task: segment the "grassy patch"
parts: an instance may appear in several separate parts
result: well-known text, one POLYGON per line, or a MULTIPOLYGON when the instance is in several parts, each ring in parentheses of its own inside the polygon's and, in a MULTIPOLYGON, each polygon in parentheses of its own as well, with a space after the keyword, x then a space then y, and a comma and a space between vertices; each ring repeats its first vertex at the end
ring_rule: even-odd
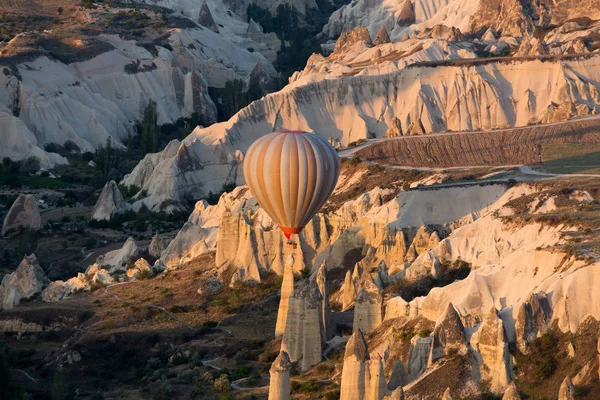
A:
POLYGON ((543 169, 549 173, 566 174, 582 173, 589 174, 600 174, 600 144, 593 145, 550 143, 546 143, 542 145, 543 169))

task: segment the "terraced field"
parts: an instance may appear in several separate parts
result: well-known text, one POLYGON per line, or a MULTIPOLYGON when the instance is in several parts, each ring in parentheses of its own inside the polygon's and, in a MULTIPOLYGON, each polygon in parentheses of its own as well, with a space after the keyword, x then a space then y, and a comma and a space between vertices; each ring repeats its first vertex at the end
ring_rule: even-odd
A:
MULTIPOLYGON (((564 145, 595 146, 600 144, 600 118, 590 118, 561 123, 487 132, 459 133, 450 133, 420 136, 403 137, 376 142, 355 152, 360 157, 380 164, 411 167, 444 168, 476 166, 496 166, 534 164, 545 161, 543 147, 551 142, 557 146, 564 145)), ((557 163, 555 156, 552 161, 557 163)))

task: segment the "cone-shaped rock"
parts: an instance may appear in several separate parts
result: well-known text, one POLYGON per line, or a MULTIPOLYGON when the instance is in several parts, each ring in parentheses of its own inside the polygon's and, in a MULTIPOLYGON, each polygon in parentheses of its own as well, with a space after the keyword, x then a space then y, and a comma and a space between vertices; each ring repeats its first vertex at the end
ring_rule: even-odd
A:
POLYGON ((385 26, 383 25, 380 29, 374 41, 372 42, 376 45, 390 43, 390 38, 387 30, 385 26))
POLYGON ((218 32, 218 27, 214 20, 211 12, 206 1, 203 1, 201 8, 199 12, 198 20, 199 24, 210 29, 215 32, 218 32))
POLYGON ((115 181, 111 181, 106 183, 95 205, 91 218, 97 220, 110 220, 114 215, 122 213, 126 211, 126 204, 120 191, 115 181))
POLYGON ((386 138, 399 137, 403 135, 402 125, 400 120, 396 117, 394 117, 390 123, 385 135, 386 138))
POLYGON ((447 388, 444 392, 441 400, 454 400, 454 399, 449 388, 447 388))
POLYGON ((445 355, 445 348, 459 346, 466 343, 465 332, 462 322, 452 303, 450 302, 445 312, 440 316, 436 322, 436 326, 434 330, 433 339, 432 351, 430 360, 430 364, 445 355))
POLYGON ((41 229, 42 225, 41 218, 37 203, 35 199, 32 195, 20 194, 14 202, 8 212, 4 220, 2 228, 2 236, 6 236, 13 232, 17 232, 24 228, 34 229, 36 230, 41 229))
POLYGON ((268 400, 290 400, 290 372, 292 364, 288 355, 285 351, 280 351, 278 356, 271 365, 270 372, 270 380, 268 400))
POLYGON ((341 382, 340 400, 353 400, 366 398, 370 372, 369 367, 369 355, 367 343, 362 332, 357 329, 353 334, 347 343, 345 348, 344 359, 341 382))
POLYGON ((351 308, 354 304, 356 296, 356 291, 355 287, 350 271, 347 271, 344 282, 341 289, 342 293, 342 311, 345 311, 351 308))
POLYGON ((161 255, 165 248, 163 239, 157 234, 155 234, 149 246, 148 251, 150 255, 151 256, 157 259, 160 258, 161 255))
POLYGON ((402 7, 399 14, 398 13, 397 25, 402 26, 407 26, 416 23, 416 17, 413 6, 410 0, 404 0, 402 7))
POLYGON ((496 309, 492 307, 491 311, 484 319, 478 333, 477 348, 483 360, 482 375, 484 379, 490 379, 490 390, 495 393, 503 393, 508 385, 510 380, 510 362, 511 356, 508 349, 508 342, 502 321, 499 317, 496 309))
POLYGON ((519 394, 516 386, 514 382, 512 382, 506 390, 503 395, 502 400, 521 400, 521 398, 519 394))
POLYGON ((35 255, 31 254, 32 255, 24 257, 18 267, 13 273, 5 275, 0 286, 0 309, 10 309, 19 304, 22 300, 30 298, 39 293, 50 283, 39 263, 35 255))

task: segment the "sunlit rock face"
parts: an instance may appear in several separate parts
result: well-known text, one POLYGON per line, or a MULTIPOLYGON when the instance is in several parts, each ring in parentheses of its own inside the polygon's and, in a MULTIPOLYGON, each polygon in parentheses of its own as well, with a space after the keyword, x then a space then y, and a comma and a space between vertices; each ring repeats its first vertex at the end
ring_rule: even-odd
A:
POLYGON ((12 273, 4 276, 0 285, 0 309, 10 309, 16 306, 23 300, 28 299, 37 294, 41 293, 44 288, 50 283, 39 263, 35 255, 32 254, 23 258, 17 269, 12 273))

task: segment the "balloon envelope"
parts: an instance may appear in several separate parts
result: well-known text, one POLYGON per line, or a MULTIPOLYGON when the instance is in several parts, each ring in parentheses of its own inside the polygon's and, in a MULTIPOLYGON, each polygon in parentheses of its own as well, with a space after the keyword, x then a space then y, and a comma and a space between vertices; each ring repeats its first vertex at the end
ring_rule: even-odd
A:
POLYGON ((289 240, 290 234, 299 233, 302 229, 320 209, 334 190, 338 179, 340 168, 339 158, 334 148, 326 141, 317 135, 301 131, 290 131, 282 130, 264 136, 256 140, 247 151, 244 162, 244 175, 251 192, 260 205, 279 226, 289 240))

